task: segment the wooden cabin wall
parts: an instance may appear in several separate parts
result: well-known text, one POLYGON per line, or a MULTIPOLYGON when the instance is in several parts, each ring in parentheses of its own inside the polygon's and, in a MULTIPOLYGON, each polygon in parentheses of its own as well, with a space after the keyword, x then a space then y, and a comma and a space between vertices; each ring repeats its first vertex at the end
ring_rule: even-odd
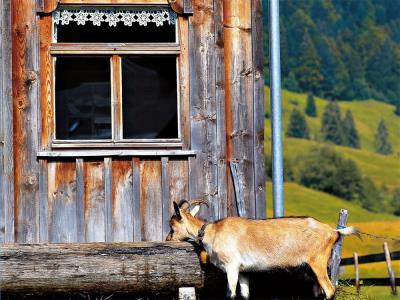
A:
POLYGON ((39 94, 48 92, 52 74, 41 74, 47 80, 39 81, 39 75, 49 62, 40 55, 40 47, 45 48, 46 44, 40 44, 39 34, 50 35, 50 28, 39 26, 39 17, 36 13, 36 0, 0 0, 2 18, 0 75, 2 100, 0 114, 2 149, 0 160, 2 171, 0 175, 0 242, 80 242, 164 240, 169 229, 169 218, 173 212, 172 201, 201 198, 209 200, 210 208, 201 210, 201 216, 209 220, 237 214, 229 164, 232 160, 239 163, 248 217, 265 218, 265 205, 263 143, 263 94, 261 24, 261 0, 216 1, 210 0, 193 0, 194 13, 180 30, 188 30, 189 47, 182 50, 181 56, 189 58, 189 64, 180 72, 189 76, 181 82, 181 92, 190 95, 190 103, 183 103, 182 109, 189 112, 183 122, 190 125, 183 129, 188 138, 182 149, 196 150, 196 156, 168 157, 118 157, 37 159, 37 150, 49 150, 48 133, 40 131, 50 120, 41 117, 40 110, 44 98, 39 94))
POLYGON ((11 41, 11 0, 0 0, 0 152, 0 239, 0 243, 13 241, 14 234, 13 223, 13 206, 14 201, 13 192, 14 185, 13 178, 13 147, 12 104, 12 88, 11 41))

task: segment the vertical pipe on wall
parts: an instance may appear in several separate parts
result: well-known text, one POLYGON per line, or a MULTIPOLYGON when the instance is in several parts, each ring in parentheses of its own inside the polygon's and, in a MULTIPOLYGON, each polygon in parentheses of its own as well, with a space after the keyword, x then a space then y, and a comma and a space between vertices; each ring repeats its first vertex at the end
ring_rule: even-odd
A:
POLYGON ((272 131, 272 171, 273 193, 273 203, 274 217, 282 217, 284 214, 283 179, 282 139, 281 110, 281 82, 280 59, 279 12, 279 0, 269 0, 270 33, 270 62, 271 74, 270 91, 271 101, 272 131))

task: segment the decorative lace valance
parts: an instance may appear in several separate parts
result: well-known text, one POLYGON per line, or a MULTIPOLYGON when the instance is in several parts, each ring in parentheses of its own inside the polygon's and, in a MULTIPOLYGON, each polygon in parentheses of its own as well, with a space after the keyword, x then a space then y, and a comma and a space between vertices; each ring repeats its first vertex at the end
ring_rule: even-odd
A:
POLYGON ((126 26, 131 26, 135 23, 141 26, 146 26, 150 23, 154 23, 158 27, 164 25, 164 21, 171 25, 176 23, 176 13, 169 8, 126 8, 122 7, 106 8, 81 8, 83 7, 75 8, 67 8, 63 7, 53 12, 53 22, 58 25, 67 25, 72 22, 74 22, 78 25, 85 25, 87 21, 91 23, 95 26, 99 26, 103 23, 107 23, 110 27, 117 26, 117 23, 121 22, 126 26))

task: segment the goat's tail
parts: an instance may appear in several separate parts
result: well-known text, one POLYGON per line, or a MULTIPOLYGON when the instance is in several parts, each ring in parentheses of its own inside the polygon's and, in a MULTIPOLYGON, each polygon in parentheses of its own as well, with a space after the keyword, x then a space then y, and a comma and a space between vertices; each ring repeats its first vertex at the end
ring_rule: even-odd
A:
POLYGON ((340 234, 345 236, 350 235, 355 235, 360 238, 361 238, 361 233, 356 227, 351 226, 347 227, 341 228, 335 230, 340 234))

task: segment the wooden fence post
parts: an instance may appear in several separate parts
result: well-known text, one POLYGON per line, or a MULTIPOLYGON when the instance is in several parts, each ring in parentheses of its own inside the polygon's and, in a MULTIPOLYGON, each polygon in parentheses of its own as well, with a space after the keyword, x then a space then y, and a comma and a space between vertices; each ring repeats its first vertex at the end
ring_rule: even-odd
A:
MULTIPOLYGON (((330 268, 330 276, 332 284, 336 287, 338 284, 339 270, 341 258, 342 249, 343 241, 343 236, 340 236, 339 240, 336 243, 333 248, 332 253, 330 268)), ((337 226, 338 229, 346 227, 347 223, 348 216, 348 212, 345 208, 340 210, 339 218, 337 226)))
POLYGON ((357 252, 354 252, 354 259, 355 277, 355 281, 356 291, 358 295, 360 292, 360 282, 359 269, 358 256, 357 252))
POLYGON ((391 291, 393 295, 397 295, 397 292, 395 278, 394 272, 392 268, 390 252, 389 251, 387 242, 384 242, 383 246, 385 255, 386 263, 390 280, 391 287, 391 291))
POLYGON ((181 287, 183 288, 179 288, 179 293, 178 300, 196 300, 195 288, 193 287, 181 287))

